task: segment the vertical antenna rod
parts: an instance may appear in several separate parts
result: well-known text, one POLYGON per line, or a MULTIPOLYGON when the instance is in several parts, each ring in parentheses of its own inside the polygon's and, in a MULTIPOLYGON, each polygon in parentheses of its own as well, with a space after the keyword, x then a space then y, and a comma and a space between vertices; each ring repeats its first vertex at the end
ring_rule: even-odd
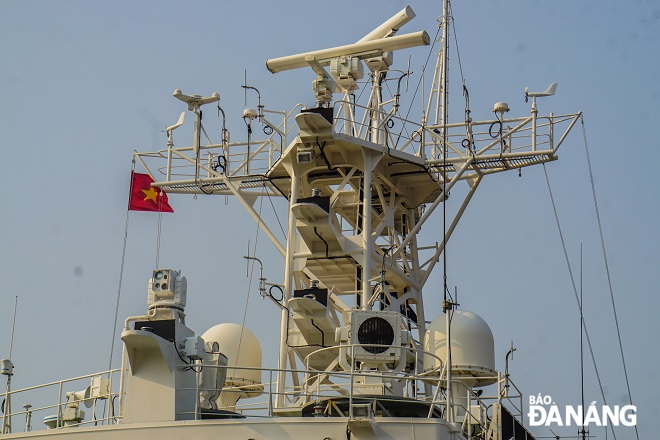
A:
POLYGON ((584 323, 583 310, 583 246, 581 242, 580 247, 580 299, 579 303, 580 321, 580 360, 581 382, 581 401, 583 418, 582 425, 578 433, 578 437, 585 440, 588 433, 585 429, 584 422, 584 414, 585 416, 584 407, 584 373, 583 350, 583 336, 584 332, 583 327, 584 323))
MULTIPOLYGON (((454 415, 452 385, 452 377, 451 370, 452 366, 451 349, 451 317, 454 305, 447 298, 447 259, 446 255, 447 251, 446 244, 447 236, 446 213, 446 203, 443 203, 443 308, 446 314, 446 326, 447 352, 446 363, 447 381, 446 385, 447 415, 447 421, 451 423, 455 422, 454 415)), ((441 52, 442 56, 441 63, 441 84, 442 90, 441 101, 442 105, 441 114, 443 141, 442 149, 443 165, 443 197, 446 197, 446 142, 447 134, 446 130, 447 120, 447 92, 446 88, 447 78, 448 42, 448 28, 449 0, 443 0, 442 34, 443 44, 441 52)), ((436 109, 436 119, 437 117, 437 107, 436 109)))
POLYGON ((16 316, 17 308, 18 296, 16 296, 15 299, 15 305, 14 309, 12 325, 12 329, 10 343, 9 358, 11 359, 12 354, 13 350, 13 345, 15 328, 16 316))
POLYGON ((10 344, 9 359, 4 359, 0 361, 0 374, 7 376, 6 391, 2 411, 3 411, 1 434, 11 433, 11 417, 9 416, 11 413, 11 398, 10 394, 11 388, 11 378, 13 374, 13 365, 11 361, 11 357, 13 350, 13 344, 15 329, 18 296, 16 296, 13 317, 10 344))

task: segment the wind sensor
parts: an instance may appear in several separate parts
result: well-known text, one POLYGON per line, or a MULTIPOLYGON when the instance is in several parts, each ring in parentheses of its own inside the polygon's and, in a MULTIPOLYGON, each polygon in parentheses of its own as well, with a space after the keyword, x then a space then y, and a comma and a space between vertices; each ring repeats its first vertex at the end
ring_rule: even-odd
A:
MULTIPOLYGON (((204 97, 200 95, 186 95, 179 89, 174 89, 173 96, 182 101, 188 104, 188 110, 194 112, 196 116, 195 122, 194 139, 193 149, 198 159, 199 156, 200 144, 202 125, 201 126, 202 114, 199 108, 203 105, 210 103, 219 101, 220 97, 219 93, 215 92, 209 97, 204 97)), ((197 167, 195 177, 196 181, 199 177, 199 171, 197 167)))

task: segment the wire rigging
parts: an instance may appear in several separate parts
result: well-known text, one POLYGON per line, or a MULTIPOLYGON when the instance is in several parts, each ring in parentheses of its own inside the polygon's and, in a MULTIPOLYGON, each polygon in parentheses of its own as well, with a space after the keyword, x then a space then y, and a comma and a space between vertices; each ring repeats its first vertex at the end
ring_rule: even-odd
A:
MULTIPOLYGON (((426 60, 422 68, 422 72, 425 72, 429 61, 438 38, 439 33, 441 28, 439 25, 432 43, 430 47, 428 55, 426 60)), ((405 119, 407 120, 409 116, 416 98, 416 96, 422 83, 423 75, 420 75, 420 79, 419 79, 409 107, 406 114, 405 119)), ((404 129, 405 124, 403 124, 402 128, 398 135, 400 140, 400 138, 404 129)), ((395 149, 398 144, 398 139, 395 145, 395 149)))
MULTIPOLYGON (((604 261, 614 318, 615 323, 625 379, 630 404, 633 404, 626 364, 619 324, 617 311, 614 298, 613 289, 604 239, 600 214, 596 193, 588 145, 583 115, 581 121, 583 136, 585 150, 593 199, 597 221, 600 240, 604 261)), ((634 425, 636 438, 639 439, 637 426, 634 425)))
MULTIPOLYGON (((550 198, 560 238, 570 278, 573 290, 578 307, 584 330, 585 336, 590 353, 600 391, 604 405, 607 405, 607 401, 605 395, 597 364, 593 350, 585 319, 583 315, 582 305, 579 298, 577 289, 565 242, 559 219, 557 210, 552 191, 545 163, 542 163, 550 198)), ((610 425, 613 437, 616 439, 616 435, 612 426, 610 425)))
MULTIPOLYGON (((127 206, 125 221, 125 225, 123 242, 120 266, 120 270, 117 291, 115 308, 112 331, 109 359, 108 368, 108 376, 110 376, 110 371, 112 368, 113 355, 116 336, 116 332, 121 294, 123 280, 123 276, 125 264, 125 260, 127 244, 127 240, 130 214, 130 210, 127 206)), ((131 176, 135 169, 135 158, 132 159, 131 176)), ((131 188, 129 185, 129 207, 130 205, 130 200, 132 196, 131 188)), ((106 403, 104 399, 104 413, 106 408, 106 403)))
POLYGON ((276 218, 279 226, 282 232, 284 238, 286 241, 287 235, 280 220, 274 205, 271 197, 270 192, 267 192, 267 195, 272 208, 276 218))
MULTIPOLYGON (((465 87, 465 80, 463 72, 458 41, 455 24, 452 27, 452 31, 454 35, 454 39, 456 47, 458 64, 462 82, 463 87, 465 87)), ((453 9, 451 5, 451 2, 448 3, 449 7, 449 14, 452 18, 452 23, 454 23, 453 16, 453 9)))
MULTIPOLYGON (((236 361, 234 365, 236 367, 239 357, 241 345, 248 309, 249 299, 255 264, 255 260, 252 260, 252 264, 249 275, 249 280, 244 311, 243 317, 242 319, 241 330, 238 343, 238 348, 236 356, 236 361)), ((256 255, 256 250, 258 242, 259 234, 261 227, 261 215, 263 204, 263 196, 266 188, 264 183, 262 190, 258 215, 257 227, 255 235, 255 241, 253 255, 256 255)), ((249 254, 249 247, 248 252, 249 254)))
MULTIPOLYGON (((113 351, 115 343, 116 333, 116 327, 117 325, 119 308, 125 263, 129 222, 129 215, 130 211, 127 206, 126 213, 124 235, 121 260, 116 301, 114 318, 113 323, 111 343, 109 359, 108 370, 112 370, 113 351)), ((131 176, 135 169, 135 158, 132 159, 131 176)), ((129 186, 129 204, 130 206, 131 190, 129 186)))
MULTIPOLYGON (((584 400, 584 352, 583 347, 584 331, 583 327, 584 323, 582 314, 580 314, 580 371, 581 393, 581 406, 584 412, 585 405, 584 400)), ((584 303, 583 302, 583 247, 581 242, 580 247, 580 307, 582 308, 584 303)), ((581 433, 582 440, 585 440, 587 432, 585 429, 584 424, 578 431, 579 436, 581 433)))

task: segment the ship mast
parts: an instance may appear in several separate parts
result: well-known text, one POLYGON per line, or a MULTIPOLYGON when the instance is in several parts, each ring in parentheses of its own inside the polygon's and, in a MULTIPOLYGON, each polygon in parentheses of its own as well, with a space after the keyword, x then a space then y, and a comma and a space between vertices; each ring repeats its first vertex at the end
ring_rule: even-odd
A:
MULTIPOLYGON (((440 24, 442 32, 441 41, 441 48, 437 59, 433 84, 429 101, 429 107, 435 93, 436 103, 434 114, 434 125, 440 125, 439 131, 442 137, 440 152, 442 160, 443 177, 442 182, 443 194, 446 194, 447 136, 448 110, 447 106, 448 96, 447 86, 448 78, 448 58, 449 48, 448 33, 450 19, 449 6, 449 0, 443 0, 443 9, 440 24)), ((445 314, 446 350, 446 396, 447 404, 446 419, 450 422, 455 422, 454 413, 452 385, 451 333, 451 315, 454 305, 447 297, 448 288, 447 283, 446 244, 447 237, 446 214, 446 204, 443 202, 443 249, 442 253, 443 261, 443 298, 442 307, 445 314)), ((438 158, 437 142, 434 141, 433 158, 438 158)))
MULTIPOLYGON (((453 400, 464 402, 468 391, 461 381, 452 384, 452 376, 463 381, 466 373, 452 372, 449 323, 456 305, 447 288, 445 248, 483 176, 556 160, 555 152, 581 115, 538 117, 535 98, 554 94, 555 83, 545 92, 525 92, 532 100, 532 116, 505 119, 506 103, 495 104, 495 119, 448 124, 448 38, 451 19, 449 0, 443 0, 443 13, 438 21, 442 32, 430 96, 420 125, 399 116, 399 88, 388 101, 381 96, 383 81, 399 81, 411 73, 389 70, 394 51, 430 44, 429 35, 422 31, 401 35, 397 31, 415 15, 408 6, 356 43, 266 60, 266 67, 273 73, 310 67, 316 77, 312 85, 317 107, 280 112, 264 109, 255 120, 264 126, 267 138, 236 142, 211 143, 181 148, 135 155, 148 170, 147 161, 157 166, 160 158, 169 158, 165 168, 168 180, 151 185, 172 193, 234 195, 285 257, 276 394, 273 408, 302 407, 327 386, 330 375, 337 371, 360 371, 371 379, 350 385, 367 393, 402 395, 408 381, 383 377, 382 371, 408 375, 422 373, 436 381, 436 396, 444 384, 449 422, 461 422, 462 411, 453 412, 453 400), (422 291, 441 256, 444 268, 442 307, 445 315, 443 342, 426 348, 426 327, 422 291), (253 204, 259 197, 283 196, 289 199, 289 215, 286 244, 280 243, 253 204), (417 235, 442 203, 443 240, 418 247, 417 235), (452 189, 464 180, 468 190, 453 193, 463 199, 457 210, 447 213, 444 203, 452 189), (354 97, 364 75, 371 74, 371 92, 366 105, 360 105, 354 97), (410 367, 402 351, 423 349, 434 356, 410 367), (296 358, 303 362, 303 370, 325 371, 299 379, 296 358), (287 120, 295 119, 296 136, 289 142, 287 120), (280 124, 269 121, 270 113, 283 116, 280 124), (291 374, 294 392, 287 392, 286 377, 291 374), (333 95, 343 93, 343 100, 333 102, 333 95), (175 164, 179 174, 169 173, 175 164)), ((477 375, 494 370, 494 362, 481 364, 477 375)), ((468 376, 469 383, 485 385, 485 378, 468 376)), ((431 396, 431 387, 425 379, 424 395, 431 396)), ((192 94, 190 100, 216 100, 192 94)), ((206 132, 200 121, 196 129, 206 132)), ((455 340, 460 336, 455 324, 455 340)))

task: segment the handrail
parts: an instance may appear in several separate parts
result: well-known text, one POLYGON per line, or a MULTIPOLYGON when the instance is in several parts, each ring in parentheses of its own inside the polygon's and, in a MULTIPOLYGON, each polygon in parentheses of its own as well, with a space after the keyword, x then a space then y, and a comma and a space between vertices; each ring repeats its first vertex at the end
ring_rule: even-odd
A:
POLYGON ((71 421, 66 422, 66 426, 75 426, 87 424, 110 424, 115 423, 121 418, 121 414, 115 414, 113 407, 114 399, 120 394, 112 391, 112 384, 117 382, 112 380, 113 376, 121 373, 121 369, 113 369, 94 373, 13 390, 8 393, 0 393, 0 399, 5 398, 9 395, 14 400, 22 396, 25 403, 44 402, 43 394, 32 394, 55 387, 57 395, 57 400, 55 404, 43 404, 8 413, 7 417, 26 415, 26 425, 25 430, 31 430, 31 422, 35 413, 43 414, 48 411, 55 409, 55 427, 63 427, 64 423, 63 418, 64 409, 73 404, 80 405, 84 400, 75 400, 63 399, 68 384, 98 377, 108 377, 109 383, 109 393, 95 397, 92 406, 93 419, 75 423, 71 421), (110 402, 104 408, 102 417, 96 417, 96 404, 98 400, 105 400, 110 402), (27 401, 26 397, 36 400, 27 401))
POLYGON ((182 147, 176 147, 172 145, 150 152, 135 152, 136 155, 143 158, 162 159, 166 161, 164 165, 155 167, 163 176, 168 176, 168 181, 172 176, 198 178, 201 170, 211 177, 211 169, 214 165, 213 161, 218 160, 217 168, 221 168, 224 175, 234 177, 262 174, 270 169, 280 157, 288 144, 290 135, 296 124, 290 124, 290 120, 294 113, 305 105, 297 104, 288 111, 279 111, 267 109, 263 109, 264 113, 282 117, 281 121, 274 123, 263 114, 258 121, 262 126, 271 128, 270 132, 265 132, 266 138, 256 140, 233 142, 223 139, 221 143, 214 143, 207 137, 208 144, 199 146, 199 155, 190 154, 196 151, 195 146, 189 145, 182 147), (258 162, 263 164, 255 168, 253 164, 258 162), (172 174, 173 169, 180 170, 176 175, 172 174), (224 157, 224 163, 220 162, 219 156, 224 157), (182 169, 191 171, 182 173, 182 169))
MULTIPOLYGON (((427 148, 432 147, 431 159, 441 159, 444 149, 442 143, 446 141, 447 158, 464 158, 471 154, 464 151, 468 149, 463 142, 468 138, 465 122, 453 123, 442 125, 425 125, 396 115, 348 101, 343 100, 334 102, 335 107, 350 109, 349 116, 340 111, 334 118, 334 131, 345 133, 358 138, 369 140, 372 130, 385 130, 385 146, 400 151, 404 151, 413 144, 419 144, 414 154, 426 158, 427 148), (366 115, 373 115, 376 111, 383 119, 378 127, 374 127, 366 116, 361 120, 356 120, 355 112, 358 108, 366 115), (387 127, 389 121, 399 123, 402 127, 399 133, 393 134, 387 127), (449 132, 442 136, 438 133, 443 128, 449 132), (460 147, 453 145, 452 140, 458 141, 460 147), (400 146, 400 140, 405 140, 400 146)), ((486 143, 487 147, 477 150, 474 154, 479 155, 495 147, 502 148, 504 144, 503 140, 529 138, 529 143, 514 147, 507 145, 508 151, 521 150, 537 151, 539 145, 548 145, 549 149, 554 153, 582 113, 542 116, 526 116, 515 118, 470 121, 470 137, 474 146, 486 143), (554 142, 554 127, 567 122, 568 127, 558 143, 554 142), (501 124, 503 130, 499 136, 493 136, 491 132, 493 125, 501 124), (486 130, 482 131, 475 130, 479 127, 490 127, 486 130), (515 128, 505 127, 507 124, 516 124, 515 128)))
MULTIPOLYGON (((381 377, 384 383, 390 380, 422 381, 437 387, 443 387, 446 381, 443 371, 438 370, 422 372, 417 372, 417 365, 412 366, 415 373, 362 371, 355 368, 346 371, 322 370, 308 367, 311 358, 325 351, 343 348, 338 346, 319 349, 306 357, 306 367, 301 369, 287 369, 210 365, 203 365, 205 369, 210 368, 268 372, 267 380, 258 384, 235 385, 223 387, 221 391, 236 391, 249 389, 253 393, 256 387, 261 387, 258 395, 267 397, 260 400, 246 399, 236 406, 236 411, 248 417, 279 417, 273 402, 278 393, 275 388, 277 372, 283 372, 307 375, 306 380, 298 386, 287 386, 283 393, 288 400, 293 399, 298 401, 288 408, 298 408, 302 412, 302 407, 312 401, 336 398, 344 396, 349 399, 349 417, 356 399, 378 399, 372 395, 363 397, 355 391, 360 378, 381 377), (329 383, 322 383, 310 389, 310 382, 321 377, 325 376, 329 383)), ((467 403, 453 403, 455 409, 461 409, 465 415, 462 421, 463 429, 467 434, 471 433, 474 425, 479 424, 483 426, 488 423, 488 401, 510 402, 515 410, 514 415, 518 417, 523 414, 522 393, 509 377, 499 375, 485 378, 497 383, 497 394, 493 396, 476 396, 468 390, 467 403), (480 410, 478 415, 473 408, 476 404, 480 410)), ((121 373, 120 368, 108 371, 84 375, 15 390, 10 392, 11 397, 51 387, 58 387, 58 393, 62 396, 66 384, 103 375, 121 373)), ((82 420, 78 423, 67 422, 67 426, 75 426, 97 424, 112 424, 121 419, 122 414, 113 414, 113 399, 119 394, 111 389, 107 395, 110 407, 102 417, 82 420)), ((51 410, 57 408, 57 428, 65 428, 62 418, 62 413, 67 404, 60 397, 57 403, 14 412, 7 416, 30 415, 51 410)), ((411 398, 429 405, 429 417, 433 417, 434 407, 443 412, 446 408, 447 402, 443 395, 415 395, 411 398)), ((421 355, 430 355, 441 361, 435 354, 415 347, 400 347, 405 357, 415 352, 416 363, 421 355)), ((198 402, 190 413, 198 421, 202 410, 198 402)), ((200 389, 198 385, 181 391, 192 392, 199 397, 200 389)), ((342 347, 353 349, 358 346, 376 346, 380 344, 353 344, 342 347)), ((410 402, 409 398, 401 397, 401 401, 410 402)), ((199 383, 201 369, 196 371, 199 383)), ((396 400, 395 396, 390 396, 388 400, 396 400)), ((458 377, 451 382, 461 382, 458 377)))

